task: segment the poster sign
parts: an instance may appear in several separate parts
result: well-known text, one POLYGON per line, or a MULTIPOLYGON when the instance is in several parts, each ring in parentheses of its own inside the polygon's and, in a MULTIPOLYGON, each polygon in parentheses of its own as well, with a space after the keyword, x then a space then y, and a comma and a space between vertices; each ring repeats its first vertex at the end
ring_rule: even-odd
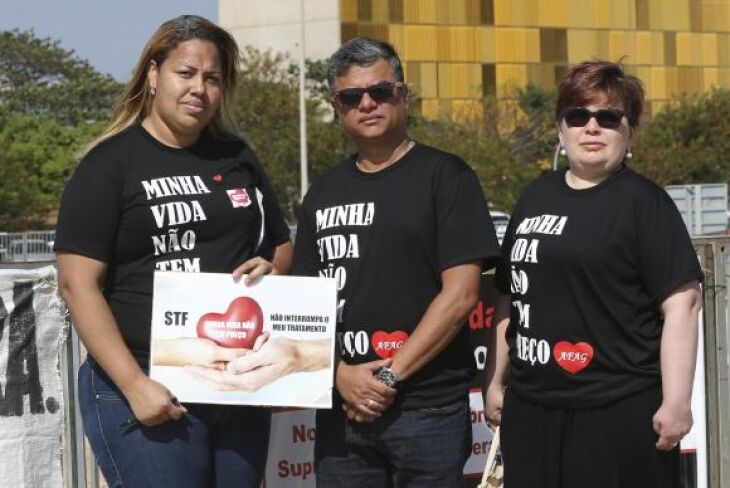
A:
POLYGON ((335 279, 302 277, 266 276, 250 286, 228 274, 208 273, 155 272, 154 283, 150 376, 165 385, 181 402, 323 408, 331 408, 336 310, 336 283, 335 279))
POLYGON ((58 298, 54 267, 48 266, 35 269, 0 269, 0 433, 0 478, 3 487, 63 487, 61 468, 61 436, 63 432, 64 408, 63 394, 59 371, 59 349, 66 336, 67 324, 64 303, 58 298))

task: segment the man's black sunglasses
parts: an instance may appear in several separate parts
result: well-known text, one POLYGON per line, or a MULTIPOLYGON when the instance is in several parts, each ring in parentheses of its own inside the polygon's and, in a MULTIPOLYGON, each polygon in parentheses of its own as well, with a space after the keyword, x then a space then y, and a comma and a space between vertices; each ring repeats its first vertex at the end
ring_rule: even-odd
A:
POLYGON ((403 87, 405 85, 401 82, 381 82, 365 88, 347 88, 334 93, 334 97, 342 106, 353 107, 359 105, 364 94, 367 93, 372 100, 378 103, 384 102, 389 100, 393 97, 395 90, 403 87))
POLYGON ((590 111, 583 107, 572 107, 563 111, 563 118, 568 127, 585 127, 591 118, 594 118, 600 127, 610 129, 615 129, 619 127, 625 114, 622 110, 616 109, 600 109, 596 111, 590 111))

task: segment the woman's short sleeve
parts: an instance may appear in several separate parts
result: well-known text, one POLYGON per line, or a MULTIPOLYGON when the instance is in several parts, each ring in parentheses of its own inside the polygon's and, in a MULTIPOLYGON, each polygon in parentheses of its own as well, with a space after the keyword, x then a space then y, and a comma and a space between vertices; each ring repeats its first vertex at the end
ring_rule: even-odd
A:
POLYGON ((674 202, 661 188, 656 187, 654 194, 644 200, 638 210, 638 239, 640 268, 645 288, 658 306, 678 287, 692 280, 702 280, 703 276, 698 259, 685 225, 674 202))
POLYGON ((111 262, 114 252, 118 226, 121 213, 123 186, 123 172, 118 161, 112 160, 100 151, 96 151, 84 158, 67 184, 62 197, 60 205, 54 245, 54 252, 63 251, 89 257, 107 263, 111 262))

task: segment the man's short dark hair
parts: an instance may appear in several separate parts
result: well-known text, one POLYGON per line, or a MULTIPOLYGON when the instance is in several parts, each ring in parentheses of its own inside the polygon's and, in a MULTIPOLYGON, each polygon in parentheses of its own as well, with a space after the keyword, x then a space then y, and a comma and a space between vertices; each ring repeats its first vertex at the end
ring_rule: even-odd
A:
POLYGON ((404 82, 404 76, 401 62, 394 48, 388 43, 370 38, 364 37, 357 37, 348 41, 344 44, 328 59, 327 80, 330 91, 334 92, 334 84, 337 77, 342 76, 352 65, 363 66, 368 66, 374 63, 379 59, 385 59, 390 65, 395 78, 397 82, 404 82))

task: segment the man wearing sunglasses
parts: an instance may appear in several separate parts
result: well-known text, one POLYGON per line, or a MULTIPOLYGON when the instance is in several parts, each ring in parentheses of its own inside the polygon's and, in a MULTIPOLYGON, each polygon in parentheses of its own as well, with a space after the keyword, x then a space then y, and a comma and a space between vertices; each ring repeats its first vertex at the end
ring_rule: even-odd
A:
POLYGON ((471 428, 467 390, 475 368, 464 322, 479 297, 480 271, 497 261, 499 249, 484 196, 475 173, 460 158, 410 140, 407 129, 408 93, 400 60, 390 44, 358 37, 344 44, 329 60, 328 77, 334 111, 357 152, 316 181, 303 200, 296 243, 294 274, 329 276, 338 279, 338 363, 335 376, 334 409, 318 411, 316 448, 317 484, 321 487, 380 486, 463 487, 463 466, 470 452, 471 428))

